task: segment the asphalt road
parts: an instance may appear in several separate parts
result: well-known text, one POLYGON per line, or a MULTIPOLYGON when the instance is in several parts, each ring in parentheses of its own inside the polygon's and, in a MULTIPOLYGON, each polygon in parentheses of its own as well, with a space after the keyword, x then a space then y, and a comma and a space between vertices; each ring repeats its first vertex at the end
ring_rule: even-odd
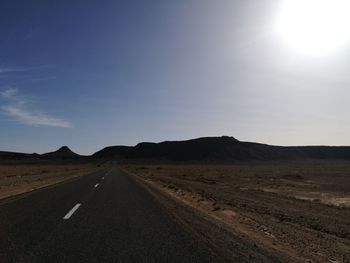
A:
POLYGON ((117 168, 116 167, 89 175, 77 180, 31 194, 24 198, 7 203, 0 206, 0 262, 90 262, 219 262, 220 260, 205 243, 196 238, 179 223, 174 220, 154 199, 146 190, 117 168))

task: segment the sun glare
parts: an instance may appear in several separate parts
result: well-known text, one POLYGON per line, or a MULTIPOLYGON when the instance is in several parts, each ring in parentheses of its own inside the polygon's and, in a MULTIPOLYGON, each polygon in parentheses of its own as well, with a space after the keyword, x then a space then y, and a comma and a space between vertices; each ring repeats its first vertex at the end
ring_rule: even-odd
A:
POLYGON ((308 55, 320 55, 328 53, 346 45, 350 38, 350 0, 285 0, 282 4, 281 9, 278 15, 276 23, 276 29, 278 34, 286 44, 286 45, 299 52, 308 55))

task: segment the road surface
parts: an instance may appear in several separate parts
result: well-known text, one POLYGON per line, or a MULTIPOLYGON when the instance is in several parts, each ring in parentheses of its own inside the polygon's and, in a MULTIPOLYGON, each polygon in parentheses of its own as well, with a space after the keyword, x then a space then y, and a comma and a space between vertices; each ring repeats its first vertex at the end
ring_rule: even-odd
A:
POLYGON ((161 209, 148 193, 120 171, 115 168, 108 172, 98 172, 73 182, 39 192, 0 207, 0 238, 1 262, 153 262, 211 262, 214 258, 204 244, 199 243, 183 230, 178 224, 174 223, 166 212, 161 209))
POLYGON ((33 193, 23 198, 4 204, 0 206, 0 263, 12 262, 114 262, 220 262, 225 261, 213 249, 172 217, 152 195, 132 179, 117 168, 115 167, 91 174, 74 181, 33 193))

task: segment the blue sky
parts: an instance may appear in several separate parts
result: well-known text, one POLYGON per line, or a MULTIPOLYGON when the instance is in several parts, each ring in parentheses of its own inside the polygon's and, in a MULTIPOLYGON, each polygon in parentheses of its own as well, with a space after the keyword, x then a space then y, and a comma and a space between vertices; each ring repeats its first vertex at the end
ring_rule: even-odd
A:
POLYGON ((348 73, 350 53, 347 47, 331 55, 314 57, 295 53, 286 47, 274 33, 274 23, 279 9, 275 1, 246 0, 242 1, 208 1, 204 0, 148 1, 65 1, 4 1, 0 3, 0 144, 1 150, 45 153, 65 144, 81 154, 90 154, 107 145, 125 144, 132 145, 142 141, 178 140, 204 136, 230 135, 239 139, 285 145, 325 144, 338 145, 350 144, 349 134, 350 128, 348 99, 350 94, 348 73))

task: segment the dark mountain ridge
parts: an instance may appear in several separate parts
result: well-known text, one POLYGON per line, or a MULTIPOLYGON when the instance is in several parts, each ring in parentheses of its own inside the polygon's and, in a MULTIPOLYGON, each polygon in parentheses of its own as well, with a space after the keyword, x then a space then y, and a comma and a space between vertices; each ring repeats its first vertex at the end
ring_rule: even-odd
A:
POLYGON ((307 160, 311 159, 334 160, 350 160, 350 146, 274 146, 265 144, 250 142, 242 142, 233 137, 223 136, 221 137, 204 137, 195 139, 180 141, 166 141, 158 143, 146 142, 139 143, 135 146, 109 146, 97 152, 90 156, 84 156, 74 153, 66 145, 55 151, 43 154, 34 154, 10 152, 0 151, 0 160, 24 160, 28 159, 47 160, 67 160, 86 159, 90 158, 94 159, 139 160, 157 160, 181 162, 191 161, 200 162, 225 162, 248 161, 264 161, 287 160, 307 160))
POLYGON ((264 144, 249 142, 242 142, 232 137, 223 136, 221 137, 206 137, 182 141, 166 141, 158 143, 152 143, 148 142, 140 143, 133 147, 127 146, 113 146, 107 147, 93 154, 92 157, 99 158, 105 158, 109 159, 114 158, 125 160, 135 160, 140 159, 178 161, 222 161, 226 162, 237 161, 250 161, 293 160, 316 159, 345 160, 350 160, 350 147, 346 146, 275 146, 264 144))
POLYGON ((0 160, 53 160, 60 159, 58 160, 69 159, 81 159, 85 157, 78 154, 77 154, 70 150, 67 146, 63 146, 57 150, 52 152, 42 154, 32 153, 33 154, 26 153, 12 152, 4 151, 0 151, 0 160))
POLYGON ((33 159, 38 158, 39 155, 35 153, 30 154, 28 153, 11 152, 7 151, 0 151, 0 160, 10 160, 27 159, 33 159))

